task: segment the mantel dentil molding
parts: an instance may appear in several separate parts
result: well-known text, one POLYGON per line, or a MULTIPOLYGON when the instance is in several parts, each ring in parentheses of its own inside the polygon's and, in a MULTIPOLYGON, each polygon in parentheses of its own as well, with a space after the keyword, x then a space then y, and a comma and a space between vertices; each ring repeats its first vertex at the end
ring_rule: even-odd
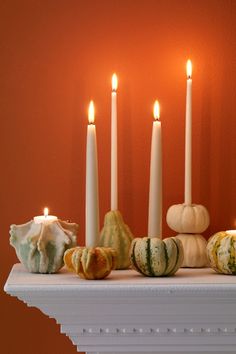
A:
POLYGON ((97 281, 89 281, 83 280, 63 269, 59 274, 50 275, 32 274, 25 271, 22 265, 18 264, 13 267, 5 286, 5 291, 9 294, 17 297, 29 306, 36 307, 49 317, 54 318, 61 327, 61 332, 67 335, 80 351, 84 351, 88 353, 137 353, 141 354, 154 353, 161 353, 170 354, 177 353, 200 354, 216 353, 221 354, 236 353, 236 277, 219 275, 209 269, 181 269, 173 278, 146 278, 131 270, 123 271, 113 271, 111 275, 107 280, 97 281))

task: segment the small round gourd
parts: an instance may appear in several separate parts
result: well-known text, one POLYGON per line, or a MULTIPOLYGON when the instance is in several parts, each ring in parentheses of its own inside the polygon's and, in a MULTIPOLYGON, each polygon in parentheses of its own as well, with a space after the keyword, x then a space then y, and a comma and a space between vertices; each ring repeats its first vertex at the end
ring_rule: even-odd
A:
POLYGON ((115 250, 111 248, 99 247, 76 247, 66 251, 64 255, 64 260, 65 264, 70 271, 74 272, 82 278, 90 280, 103 279, 110 274, 111 270, 115 269, 117 255, 115 250))
POLYGON ((200 234, 205 231, 208 227, 210 222, 209 214, 206 208, 202 205, 193 204, 189 205, 185 204, 178 204, 172 206, 168 209, 166 219, 167 223, 170 228, 178 233, 183 234, 189 233, 192 234, 200 234))
POLYGON ((76 245, 76 238, 78 231, 78 224, 66 222, 61 220, 57 220, 49 223, 35 223, 33 220, 21 225, 11 225, 10 230, 10 243, 15 249, 18 258, 28 271, 34 273, 56 273, 64 264, 63 259, 64 251, 76 245))
POLYGON ((207 255, 211 266, 216 272, 226 274, 231 274, 236 275, 236 235, 231 234, 226 231, 222 231, 215 234, 208 240, 207 249, 207 255))
POLYGON ((184 260, 182 266, 183 267, 197 268, 206 267, 208 264, 206 249, 207 242, 203 236, 198 234, 180 234, 175 237, 178 239, 182 242, 184 250, 184 260))
POLYGON ((123 218, 120 212, 117 210, 113 211, 113 210, 106 213, 104 221, 104 226, 101 232, 100 237, 99 246, 106 247, 111 247, 117 251, 117 260, 116 269, 125 269, 129 268, 130 264, 129 253, 130 246, 133 239, 133 236, 128 226, 124 222, 123 218))
POLYGON ((184 254, 183 247, 181 241, 173 237, 167 238, 163 240, 156 238, 143 237, 145 238, 135 238, 132 242, 130 250, 131 265, 133 269, 146 276, 152 277, 165 276, 169 276, 174 274, 179 268, 182 264, 184 258, 184 254))

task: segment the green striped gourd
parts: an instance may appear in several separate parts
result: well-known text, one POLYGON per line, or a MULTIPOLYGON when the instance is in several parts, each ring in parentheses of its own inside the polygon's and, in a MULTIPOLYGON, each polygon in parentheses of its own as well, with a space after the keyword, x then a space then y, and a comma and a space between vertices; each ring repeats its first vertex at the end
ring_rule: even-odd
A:
POLYGON ((107 247, 111 247, 117 251, 117 262, 116 269, 126 269, 130 266, 129 251, 131 243, 133 239, 133 236, 128 226, 125 224, 121 214, 118 210, 114 211, 109 211, 105 216, 104 222, 104 226, 101 232, 100 237, 99 246, 107 247))
POLYGON ((64 251, 76 245, 76 238, 78 230, 78 225, 74 223, 69 223, 61 220, 57 220, 49 223, 37 223, 31 221, 21 225, 11 225, 10 232, 10 243, 15 249, 17 256, 21 263, 25 266, 27 270, 33 273, 56 273, 64 264, 63 259, 64 251))
POLYGON ((154 277, 161 276, 169 276, 174 274, 181 266, 184 258, 184 254, 183 247, 181 241, 173 237, 167 238, 163 240, 156 238, 151 238, 145 237, 143 238, 135 238, 131 244, 130 253, 131 264, 133 269, 146 276, 154 277))
POLYGON ((215 234, 208 240, 207 249, 207 255, 211 266, 215 271, 219 273, 230 274, 236 275, 236 235, 228 234, 226 230, 215 234))

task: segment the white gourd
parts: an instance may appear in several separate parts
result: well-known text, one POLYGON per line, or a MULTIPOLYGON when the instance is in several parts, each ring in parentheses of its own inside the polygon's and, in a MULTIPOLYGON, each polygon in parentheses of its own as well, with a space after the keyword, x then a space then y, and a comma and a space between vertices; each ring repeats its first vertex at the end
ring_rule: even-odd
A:
POLYGON ((183 247, 184 251, 184 260, 182 266, 183 267, 197 268, 206 267, 208 264, 207 254, 206 250, 207 242, 203 236, 198 234, 180 234, 175 237, 178 239, 182 242, 183 247))
POLYGON ((200 234, 205 231, 208 227, 210 222, 209 214, 206 208, 202 205, 193 204, 189 205, 183 204, 178 204, 172 206, 168 209, 166 219, 167 223, 170 228, 178 233, 182 233, 187 234, 187 233, 194 234, 200 234))

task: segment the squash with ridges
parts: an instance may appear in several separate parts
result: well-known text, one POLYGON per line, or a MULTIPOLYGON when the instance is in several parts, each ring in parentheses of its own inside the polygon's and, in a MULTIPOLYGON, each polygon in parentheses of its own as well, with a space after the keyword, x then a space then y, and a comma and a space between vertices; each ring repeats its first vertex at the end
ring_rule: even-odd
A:
POLYGON ((181 241, 172 237, 162 240, 158 238, 151 238, 146 237, 142 238, 135 238, 132 242, 130 250, 130 255, 131 265, 133 269, 146 276, 163 276, 172 275, 178 270, 182 263, 184 255, 181 241))
POLYGON ((188 234, 186 233, 195 234, 200 234, 205 231, 208 227, 210 222, 209 214, 206 208, 202 205, 193 204, 189 205, 185 204, 176 204, 178 205, 173 205, 168 209, 166 219, 168 226, 173 230, 181 234, 188 234))
POLYGON ((103 279, 110 274, 111 270, 115 269, 117 255, 115 250, 111 248, 99 247, 92 248, 82 247, 76 247, 65 252, 64 257, 64 261, 69 271, 74 272, 82 278, 87 279, 93 280, 98 279, 103 279))
POLYGON ((113 211, 109 211, 105 216, 104 222, 104 226, 101 232, 100 237, 99 246, 106 247, 111 247, 117 251, 117 262, 116 269, 126 269, 130 266, 129 251, 131 243, 133 239, 133 236, 128 226, 124 222, 123 218, 121 214, 118 210, 113 211))
POLYGON ((208 240, 207 249, 207 253, 210 265, 216 272, 226 274, 231 274, 236 275, 236 235, 228 234, 226 230, 215 234, 208 240))

